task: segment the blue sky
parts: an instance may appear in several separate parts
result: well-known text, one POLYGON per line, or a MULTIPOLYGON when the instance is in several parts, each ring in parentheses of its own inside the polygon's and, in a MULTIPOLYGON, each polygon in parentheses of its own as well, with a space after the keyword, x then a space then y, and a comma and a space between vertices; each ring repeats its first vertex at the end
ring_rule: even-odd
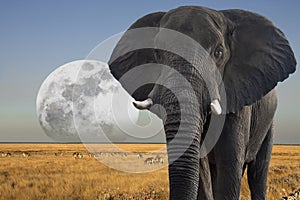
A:
MULTIPOLYGON (((125 30, 138 18, 151 12, 160 11, 166 11, 182 5, 199 5, 217 9, 230 9, 235 8, 253 11, 266 16, 274 22, 287 35, 299 63, 300 47, 300 39, 299 35, 300 25, 300 2, 291 0, 283 1, 258 0, 252 1, 238 1, 231 0, 221 1, 201 0, 193 1, 185 0, 143 1, 139 0, 82 1, 77 0, 67 1, 33 1, 1 0, 0 5, 0 141, 50 141, 39 126, 35 112, 35 100, 39 87, 48 74, 58 67, 73 60, 84 59, 90 51, 102 41, 111 36, 125 30)), ((300 76, 298 72, 284 83, 280 83, 278 88, 279 106, 276 116, 276 142, 283 143, 300 143, 300 130, 299 126, 300 108, 298 104, 300 96, 299 92, 300 76)))

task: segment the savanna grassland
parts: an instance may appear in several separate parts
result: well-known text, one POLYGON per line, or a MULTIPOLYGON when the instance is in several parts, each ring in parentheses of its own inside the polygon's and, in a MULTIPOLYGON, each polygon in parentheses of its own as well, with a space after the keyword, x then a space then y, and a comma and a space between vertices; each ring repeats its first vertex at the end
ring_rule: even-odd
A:
MULTIPOLYGON (((89 145, 87 150, 86 146, 79 144, 0 144, 0 192, 0 200, 20 199, 24 200, 29 199, 97 199, 101 200, 134 199, 168 199, 168 175, 166 163, 165 145, 157 144, 123 144, 112 147, 112 145, 89 145), (73 157, 74 152, 80 153, 83 157, 73 157), (141 173, 129 173, 125 171, 133 171, 141 173), (102 163, 104 163, 115 168, 108 167, 102 163), (144 162, 148 159, 153 162, 144 162)), ((274 146, 268 181, 268 199, 281 199, 281 197, 300 189, 300 146, 279 146, 274 146)), ((246 176, 242 180, 241 199, 250 199, 248 190, 246 176)))

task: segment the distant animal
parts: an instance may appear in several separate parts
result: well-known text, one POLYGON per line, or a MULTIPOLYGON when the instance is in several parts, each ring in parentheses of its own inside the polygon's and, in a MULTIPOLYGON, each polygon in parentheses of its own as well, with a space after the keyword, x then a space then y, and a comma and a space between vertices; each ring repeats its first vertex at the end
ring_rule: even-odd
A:
POLYGON ((121 153, 120 156, 123 157, 127 157, 129 155, 125 152, 123 153, 121 153))
POLYGON ((137 154, 137 159, 142 159, 143 157, 144 156, 140 153, 137 154))
POLYGON ((154 164, 154 160, 156 160, 152 157, 148 157, 150 158, 146 158, 144 161, 145 164, 150 165, 154 164))
POLYGON ((158 155, 157 155, 154 160, 154 163, 157 164, 164 164, 164 159, 158 155))
POLYGON ((83 154, 79 152, 74 152, 73 154, 73 158, 75 159, 79 159, 78 158, 80 159, 83 158, 83 154))
POLYGON ((54 155, 57 156, 63 156, 63 152, 55 152, 54 155))
POLYGON ((32 155, 28 152, 23 152, 22 155, 24 158, 27 158, 32 155))
POLYGON ((2 152, 1 155, 3 157, 10 157, 11 155, 11 153, 7 152, 2 152))
POLYGON ((93 153, 89 153, 89 155, 88 153, 89 157, 94 158, 97 156, 93 153))
POLYGON ((110 155, 112 156, 116 156, 120 153, 116 152, 111 152, 110 155))

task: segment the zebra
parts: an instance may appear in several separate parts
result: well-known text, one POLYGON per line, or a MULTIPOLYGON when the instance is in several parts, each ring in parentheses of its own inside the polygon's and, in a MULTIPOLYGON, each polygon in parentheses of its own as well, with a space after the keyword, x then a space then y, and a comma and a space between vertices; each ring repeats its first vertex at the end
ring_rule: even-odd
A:
POLYGON ((110 155, 114 157, 117 156, 118 156, 119 153, 117 152, 111 152, 110 155))
POLYGON ((164 159, 158 155, 155 157, 154 163, 157 164, 164 164, 164 159))
POLYGON ((100 157, 101 156, 101 152, 94 152, 93 154, 95 158, 100 157))
POLYGON ((144 156, 140 153, 137 154, 137 159, 142 159, 143 157, 144 156))
POLYGON ((79 158, 79 159, 83 158, 83 154, 79 152, 74 152, 73 155, 74 160, 75 159, 79 158))
POLYGON ((58 153, 60 152, 55 152, 54 155, 57 156, 63 156, 64 155, 63 152, 58 153))
POLYGON ((22 155, 24 158, 29 158, 27 157, 31 156, 29 152, 23 152, 22 155))
POLYGON ((154 164, 155 159, 152 157, 148 157, 150 158, 146 158, 144 162, 144 163, 149 165, 154 164))
POLYGON ((11 157, 11 153, 9 152, 4 153, 6 152, 2 152, 1 155, 3 157, 11 157))
POLYGON ((123 157, 127 157, 127 153, 125 152, 119 154, 121 155, 119 156, 123 157))
POLYGON ((96 157, 95 153, 89 153, 89 155, 88 153, 89 157, 93 158, 97 158, 96 157))

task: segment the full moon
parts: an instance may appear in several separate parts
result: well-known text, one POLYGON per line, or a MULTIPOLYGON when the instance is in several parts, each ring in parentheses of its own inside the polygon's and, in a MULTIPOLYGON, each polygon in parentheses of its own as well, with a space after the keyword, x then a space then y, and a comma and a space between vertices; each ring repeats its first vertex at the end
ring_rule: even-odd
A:
POLYGON ((138 118, 139 112, 132 104, 133 99, 121 86, 114 78, 109 71, 108 65, 102 62, 89 60, 79 60, 62 65, 51 73, 42 84, 37 95, 36 103, 37 115, 41 126, 47 135, 56 141, 65 141, 72 142, 76 141, 109 142, 109 141, 116 142, 124 141, 126 139, 128 130, 131 125, 136 123, 138 118))

